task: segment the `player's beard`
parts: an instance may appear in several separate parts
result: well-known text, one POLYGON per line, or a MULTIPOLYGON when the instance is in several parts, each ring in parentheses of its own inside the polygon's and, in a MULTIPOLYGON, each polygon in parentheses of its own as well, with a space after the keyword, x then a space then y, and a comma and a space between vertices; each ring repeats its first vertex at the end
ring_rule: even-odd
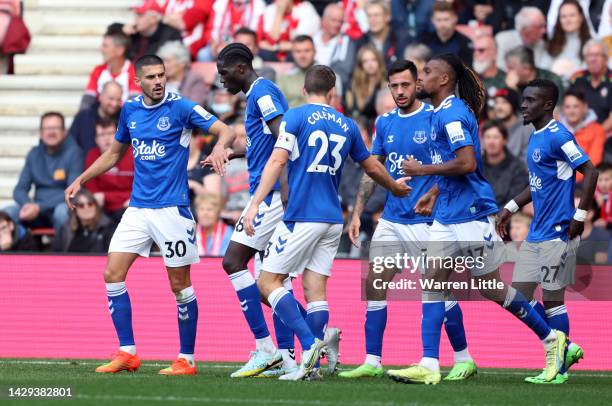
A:
POLYGON ((416 98, 421 100, 431 98, 431 95, 427 92, 425 91, 423 87, 419 87, 421 88, 418 88, 416 94, 416 98))

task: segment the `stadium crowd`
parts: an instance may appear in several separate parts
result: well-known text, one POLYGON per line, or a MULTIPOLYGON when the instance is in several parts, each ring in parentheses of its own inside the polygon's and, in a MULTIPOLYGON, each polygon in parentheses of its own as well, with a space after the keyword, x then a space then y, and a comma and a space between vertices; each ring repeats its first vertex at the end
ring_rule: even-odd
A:
MULTIPOLYGON (((522 88, 535 77, 553 80, 561 90, 555 116, 571 130, 600 173, 595 206, 589 211, 582 240, 597 242, 587 255, 593 263, 606 264, 612 259, 612 162, 612 73, 610 69, 612 52, 612 0, 528 0, 497 2, 490 0, 344 0, 340 2, 287 0, 146 0, 133 10, 133 22, 111 24, 102 38, 100 50, 104 63, 93 68, 78 111, 69 129, 61 112, 48 112, 40 118, 40 144, 31 149, 14 191, 14 204, 0 211, 0 251, 43 250, 30 230, 42 227, 53 228, 52 251, 105 253, 117 223, 129 203, 134 166, 129 154, 108 173, 87 183, 84 190, 75 197, 76 211, 70 212, 64 202, 64 188, 111 146, 123 102, 138 93, 132 61, 145 54, 155 53, 165 61, 169 89, 201 104, 242 135, 237 142, 245 144, 244 98, 226 91, 215 75, 216 54, 230 42, 242 42, 257 56, 254 65, 260 75, 276 82, 292 108, 305 102, 302 89, 306 70, 315 63, 331 66, 338 75, 335 108, 356 119, 367 147, 371 147, 375 118, 396 107, 386 84, 385 66, 398 59, 411 59, 421 71, 430 56, 448 52, 458 55, 481 76, 489 99, 480 120, 485 175, 493 186, 500 207, 528 185, 529 179, 525 163, 525 152, 533 127, 523 125, 520 109, 522 88)), ((199 165, 217 142, 211 135, 193 132, 188 166, 192 208, 198 223, 198 248, 200 255, 220 256, 226 250, 234 225, 249 200, 246 160, 233 159, 224 178, 199 165)), ((339 189, 346 218, 350 217, 362 171, 356 163, 348 162, 339 189)), ((379 187, 364 210, 362 240, 369 240, 385 201, 385 192, 379 187)), ((515 242, 525 239, 533 213, 529 206, 512 218, 510 235, 515 242)), ((363 254, 344 237, 338 256, 359 257, 363 254)))

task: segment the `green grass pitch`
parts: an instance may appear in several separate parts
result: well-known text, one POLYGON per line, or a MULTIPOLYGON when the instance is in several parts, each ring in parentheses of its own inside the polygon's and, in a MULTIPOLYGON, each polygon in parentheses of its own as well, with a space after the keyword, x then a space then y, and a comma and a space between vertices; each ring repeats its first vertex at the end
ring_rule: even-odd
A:
POLYGON ((534 371, 503 369, 481 369, 476 377, 466 382, 442 383, 435 386, 397 384, 387 378, 363 380, 344 380, 334 376, 315 382, 281 382, 274 379, 230 379, 228 374, 236 368, 235 364, 198 363, 199 374, 195 376, 169 377, 157 375, 158 370, 167 366, 166 362, 145 361, 137 373, 97 374, 92 371, 100 363, 93 360, 30 360, 0 359, 0 405, 125 405, 200 404, 223 405, 370 406, 418 405, 612 405, 612 372, 572 372, 566 385, 534 385, 523 383, 523 377, 534 373, 534 371), (19 399, 7 397, 9 387, 71 387, 72 398, 19 399))

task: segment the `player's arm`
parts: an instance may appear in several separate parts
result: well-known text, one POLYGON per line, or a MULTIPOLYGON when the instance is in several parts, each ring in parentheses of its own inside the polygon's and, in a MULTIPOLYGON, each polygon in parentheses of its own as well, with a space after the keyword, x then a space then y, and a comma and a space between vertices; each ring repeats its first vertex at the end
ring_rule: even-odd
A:
POLYGON ((423 195, 422 195, 416 203, 414 209, 417 214, 425 216, 432 216, 434 206, 436 201, 439 194, 439 189, 437 184, 435 184, 423 195))
POLYGON ((503 238, 508 235, 508 224, 513 214, 532 201, 532 197, 531 193, 530 186, 527 186, 523 191, 516 196, 509 202, 498 212, 496 220, 496 226, 498 234, 503 238))
MULTIPOLYGON (((281 202, 285 208, 288 200, 288 194, 289 190, 288 183, 288 175, 286 170, 283 170, 280 175, 280 181, 281 191, 280 189, 281 197, 281 202)), ((275 139, 278 139, 280 131, 280 128, 283 117, 284 116, 280 115, 266 122, 275 139)))
POLYGON ((218 137, 218 140, 210 155, 207 156, 205 160, 201 161, 201 166, 211 166, 215 172, 221 176, 225 175, 225 164, 228 163, 231 158, 233 151, 231 148, 236 138, 236 132, 230 127, 219 120, 216 120, 208 130, 212 134, 218 137))
POLYGON ((381 162, 372 156, 369 157, 359 163, 366 173, 366 174, 377 183, 391 192, 394 196, 403 197, 407 195, 412 189, 404 183, 412 179, 409 177, 403 177, 395 180, 387 173, 386 169, 381 162))
POLYGON ((289 153, 286 149, 280 148, 275 148, 272 153, 262 173, 259 185, 250 203, 243 220, 246 234, 250 236, 254 235, 255 231, 253 224, 253 220, 258 213, 259 206, 272 190, 286 165, 289 158, 289 153))
MULTIPOLYGON (((366 205, 373 193, 376 185, 373 179, 365 173, 362 176, 356 198, 351 219, 349 225, 348 234, 350 240, 354 246, 359 247, 358 240, 360 226, 360 218, 366 205)), ((386 157, 382 155, 371 155, 382 164, 384 164, 386 157)))
POLYGON ((597 184, 598 176, 598 172, 590 160, 589 160, 575 169, 583 175, 583 190, 578 207, 570 224, 568 232, 571 239, 581 235, 584 230, 584 224, 589 208, 592 207, 593 198, 597 184))
POLYGON ((476 170, 477 164, 473 146, 468 145, 455 149, 455 158, 447 162, 441 164, 431 165, 424 165, 419 161, 411 157, 404 160, 403 165, 404 173, 409 176, 426 176, 430 175, 453 176, 459 176, 471 173, 476 170))
POLYGON ((88 168, 74 180, 70 186, 65 191, 65 199, 66 203, 70 209, 74 209, 74 205, 72 203, 72 199, 76 193, 80 190, 81 186, 89 180, 98 176, 104 173, 116 165, 123 157, 131 145, 114 140, 110 148, 103 154, 88 168))

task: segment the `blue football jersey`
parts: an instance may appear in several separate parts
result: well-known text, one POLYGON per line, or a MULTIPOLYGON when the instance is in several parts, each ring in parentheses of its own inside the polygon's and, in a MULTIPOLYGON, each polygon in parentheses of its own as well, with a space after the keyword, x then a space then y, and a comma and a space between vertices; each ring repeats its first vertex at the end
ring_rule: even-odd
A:
POLYGON ((289 110, 285 113, 276 147, 286 149, 290 155, 288 170, 289 196, 284 216, 284 221, 342 223, 343 219, 338 192, 342 169, 348 154, 356 162, 361 162, 370 156, 355 122, 329 106, 321 104, 308 104, 289 110))
POLYGON ((577 144, 572 133, 560 123, 553 119, 543 128, 532 133, 527 149, 526 156, 529 173, 529 180, 532 199, 534 207, 534 218, 531 224, 527 240, 531 242, 545 241, 560 238, 567 241, 568 235, 568 228, 575 212, 574 199, 575 175, 575 169, 590 159, 577 144))
MULTIPOLYGON (((274 83, 261 77, 255 80, 246 94, 246 98, 247 102, 245 116, 246 142, 246 156, 249 174, 249 191, 251 195, 255 192, 259 184, 262 172, 272 152, 276 140, 266 123, 275 118, 282 115, 287 111, 288 107, 287 101, 282 93, 274 83)), ((280 184, 278 181, 273 190, 280 190, 280 184)))
POLYGON ((473 146, 477 167, 474 172, 459 176, 438 176, 438 183, 440 191, 434 215, 435 220, 442 224, 454 224, 478 220, 497 212, 496 200, 492 188, 484 176, 477 121, 474 115, 464 102, 460 99, 450 94, 434 111, 432 122, 432 164, 441 164, 456 158, 455 151, 460 148, 467 146, 473 146))
POLYGON ((217 119, 199 105, 174 93, 167 93, 160 103, 151 106, 145 105, 142 96, 138 96, 126 102, 122 108, 115 138, 118 142, 131 144, 134 158, 135 171, 130 202, 130 207, 149 208, 160 208, 174 206, 186 206, 190 204, 189 198, 187 166, 192 129, 197 128, 207 131, 217 119))
MULTIPOLYGON (((433 106, 421 102, 419 109, 409 114, 401 114, 397 108, 378 117, 375 127, 375 134, 372 147, 372 154, 386 157, 385 165, 391 177, 397 179, 405 176, 402 167, 403 160, 410 155, 427 165, 431 163, 430 143, 431 121, 433 113, 433 106)), ((412 178, 409 184, 412 188, 411 194, 402 198, 393 196, 388 190, 382 218, 395 223, 406 224, 429 223, 434 220, 430 217, 419 215, 414 212, 414 207, 419 198, 432 187, 436 178, 431 176, 421 176, 412 178)))

